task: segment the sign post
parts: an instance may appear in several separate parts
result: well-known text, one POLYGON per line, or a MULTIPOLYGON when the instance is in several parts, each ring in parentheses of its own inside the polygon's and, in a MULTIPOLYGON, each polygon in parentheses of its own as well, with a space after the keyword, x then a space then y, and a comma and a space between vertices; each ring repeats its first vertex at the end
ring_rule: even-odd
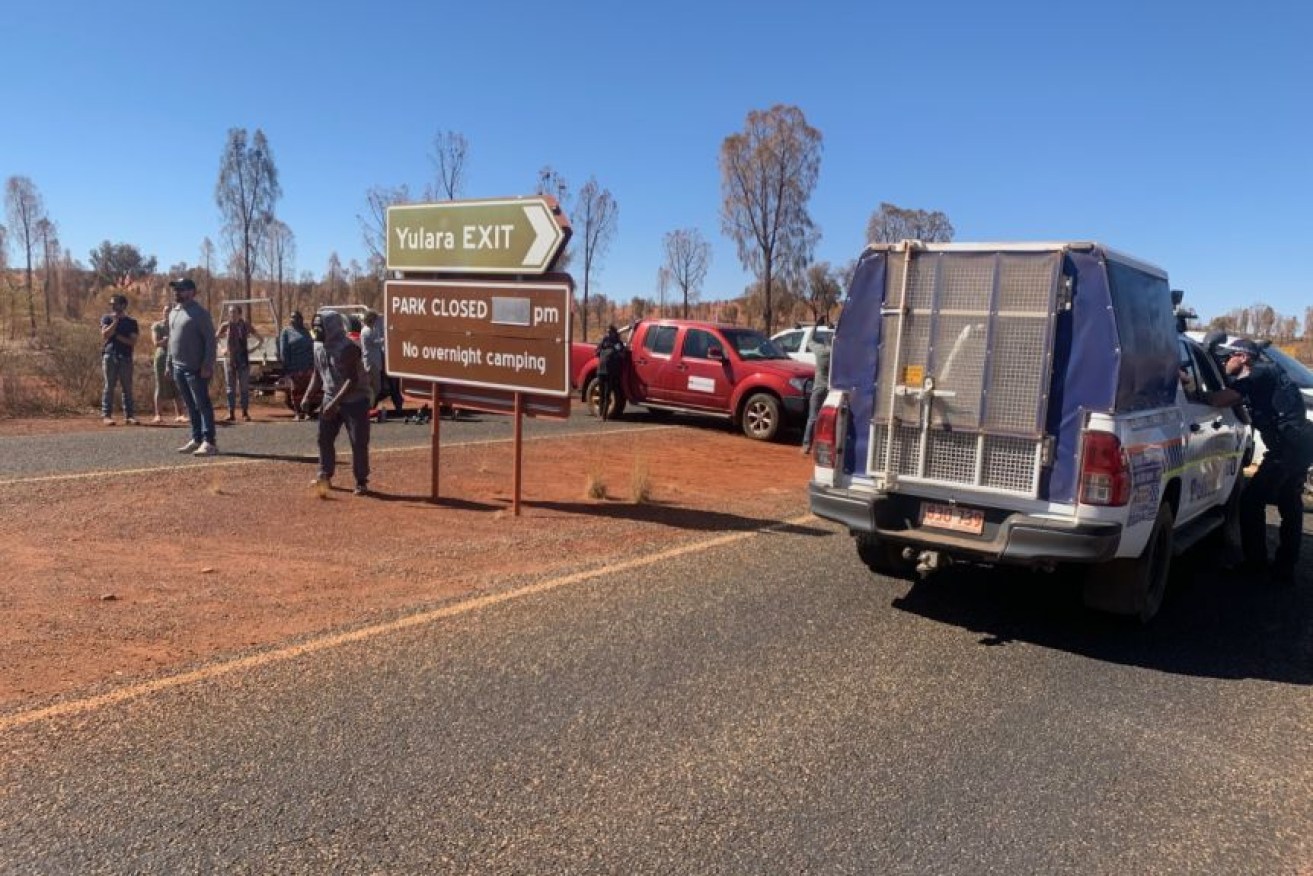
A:
POLYGON ((555 274, 530 282, 482 279, 396 280, 385 283, 384 304, 388 336, 386 368, 390 375, 432 383, 433 422, 432 499, 438 499, 438 443, 441 403, 460 401, 461 406, 515 415, 514 514, 519 516, 521 473, 521 422, 525 413, 568 417, 570 400, 569 344, 574 285, 568 275, 555 274))

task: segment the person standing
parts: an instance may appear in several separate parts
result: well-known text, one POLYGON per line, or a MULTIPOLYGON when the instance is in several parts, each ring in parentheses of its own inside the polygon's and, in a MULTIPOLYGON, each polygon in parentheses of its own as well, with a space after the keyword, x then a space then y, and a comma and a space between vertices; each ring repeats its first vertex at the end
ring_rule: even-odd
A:
POLYGON ((217 356, 216 333, 209 312, 195 300, 197 286, 189 277, 170 281, 176 305, 169 315, 168 366, 183 402, 187 408, 191 431, 191 440, 177 451, 181 453, 192 453, 197 456, 212 456, 217 454, 214 413, 209 388, 217 356))
POLYGON ((1255 574, 1267 573, 1273 585, 1293 586, 1302 536, 1303 512, 1302 492, 1313 457, 1313 422, 1308 421, 1302 394, 1281 368, 1259 359, 1259 346, 1250 339, 1239 339, 1218 348, 1230 353, 1224 365, 1230 387, 1210 394, 1208 401, 1215 406, 1231 406, 1243 400, 1267 448, 1255 474, 1247 481, 1240 498, 1240 530, 1245 570, 1255 574), (1266 505, 1275 504, 1280 515, 1279 544, 1269 569, 1266 540, 1266 505))
POLYGON ((225 356, 224 368, 228 411, 226 422, 234 422, 239 391, 243 421, 249 422, 250 372, 250 355, 249 340, 253 337, 260 343, 263 339, 244 318, 242 308, 238 305, 229 305, 226 320, 221 323, 216 334, 216 340, 224 342, 225 356))
POLYGON ((808 418, 805 425, 802 441, 801 451, 803 455, 809 455, 816 421, 829 389, 828 381, 831 355, 831 346, 814 338, 808 349, 815 357, 815 373, 809 401, 808 418))
POLYGON ((126 425, 136 425, 133 391, 133 351, 139 335, 139 326, 136 320, 127 314, 128 299, 121 292, 110 296, 111 312, 101 317, 103 389, 101 407, 103 422, 107 427, 117 424, 112 417, 115 388, 121 389, 122 404, 126 425))
POLYGON ((169 330, 168 323, 172 305, 167 303, 163 305, 161 320, 152 324, 151 329, 153 345, 152 368, 154 379, 154 417, 152 422, 157 424, 162 422, 161 401, 172 401, 175 422, 185 422, 188 418, 182 414, 177 389, 167 368, 169 330))
MULTIPOLYGON (((396 414, 401 414, 404 404, 398 381, 390 378, 385 369, 386 338, 378 323, 379 315, 376 311, 368 310, 362 319, 363 325, 360 336, 365 366, 369 376, 371 392, 371 406, 377 406, 385 392, 391 401, 396 414)), ((380 410, 380 422, 383 417, 380 410)))
POLYGON ((293 410, 295 420, 300 420, 309 416, 301 412, 301 407, 313 368, 313 341, 305 325, 302 312, 293 310, 288 324, 280 333, 277 339, 277 351, 279 359, 282 363, 287 381, 288 400, 293 410))
MULTIPOLYGON (((312 336, 314 340, 314 367, 305 395, 306 400, 322 385, 323 401, 319 412, 318 433, 318 450, 319 470, 312 485, 324 491, 330 488, 336 467, 335 443, 341 428, 345 425, 352 452, 352 468, 355 481, 354 494, 368 494, 371 391, 361 348, 347 336, 342 314, 326 309, 316 314, 312 322, 312 336)), ((304 398, 302 408, 308 413, 304 398)))
POLYGON ((597 378, 599 386, 599 397, 598 414, 604 422, 608 419, 613 397, 618 397, 625 346, 615 326, 609 325, 596 351, 598 361, 597 378))

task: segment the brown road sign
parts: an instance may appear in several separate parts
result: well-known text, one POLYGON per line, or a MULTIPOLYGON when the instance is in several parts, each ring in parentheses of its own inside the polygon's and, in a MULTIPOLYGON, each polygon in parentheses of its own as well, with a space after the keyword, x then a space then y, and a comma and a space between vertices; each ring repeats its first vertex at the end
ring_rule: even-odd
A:
POLYGON ((570 226, 554 199, 547 196, 388 206, 386 260, 388 270, 494 274, 540 274, 549 270, 570 235, 570 226))
POLYGON ((526 282, 398 280, 386 282, 384 298, 387 339, 387 371, 392 375, 461 385, 568 396, 570 392, 569 355, 572 285, 567 279, 526 282))

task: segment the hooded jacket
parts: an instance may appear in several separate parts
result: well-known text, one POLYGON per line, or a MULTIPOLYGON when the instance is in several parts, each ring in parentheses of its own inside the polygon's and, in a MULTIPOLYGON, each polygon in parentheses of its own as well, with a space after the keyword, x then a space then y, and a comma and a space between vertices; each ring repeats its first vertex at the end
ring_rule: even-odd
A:
POLYGON ((364 368, 362 351, 347 335, 343 317, 335 311, 323 311, 320 315, 324 331, 324 339, 314 343, 314 366, 323 385, 325 400, 334 397, 347 380, 352 380, 352 387, 340 401, 344 404, 359 401, 369 402, 371 397, 370 384, 364 368))

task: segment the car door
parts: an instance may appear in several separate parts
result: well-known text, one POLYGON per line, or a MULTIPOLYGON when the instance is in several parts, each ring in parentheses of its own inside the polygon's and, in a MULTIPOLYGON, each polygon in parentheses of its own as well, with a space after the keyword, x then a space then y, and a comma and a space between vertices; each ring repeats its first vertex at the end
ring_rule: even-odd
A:
POLYGON ((732 370, 724 340, 714 333, 703 329, 690 327, 685 329, 677 357, 670 363, 675 375, 672 390, 681 405, 726 412, 733 387, 732 370), (713 356, 713 350, 720 352, 713 356))
POLYGON ((1233 409, 1215 407, 1207 402, 1208 394, 1225 388, 1215 364, 1196 343, 1183 339, 1179 343, 1184 429, 1182 440, 1182 490, 1178 520, 1189 520, 1226 501, 1229 489, 1237 474, 1244 431, 1233 409))
POLYGON ((630 350, 632 366, 630 376, 636 385, 628 392, 629 397, 642 403, 647 401, 669 404, 674 403, 667 384, 672 378, 669 366, 674 349, 678 330, 677 326, 655 324, 646 326, 640 347, 630 350))

